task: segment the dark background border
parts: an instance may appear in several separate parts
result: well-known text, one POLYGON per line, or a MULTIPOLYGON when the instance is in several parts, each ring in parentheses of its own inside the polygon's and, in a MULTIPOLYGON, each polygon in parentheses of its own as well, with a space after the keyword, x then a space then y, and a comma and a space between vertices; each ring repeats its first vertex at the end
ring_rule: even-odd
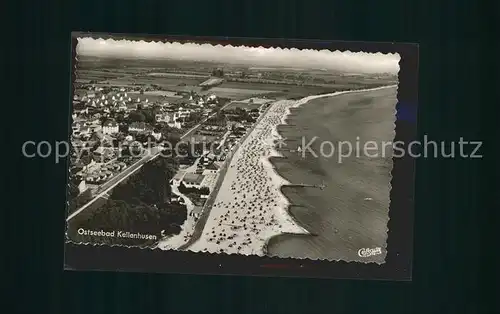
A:
POLYGON ((497 291, 498 226, 490 212, 498 212, 498 163, 495 145, 498 135, 498 36, 493 30, 497 24, 498 1, 466 1, 444 2, 426 0, 348 1, 240 0, 236 1, 142 0, 113 1, 91 0, 6 1, 2 7, 4 28, 3 67, 3 140, 7 161, 2 169, 3 188, 2 219, 3 307, 12 313, 131 313, 239 313, 243 314, 344 313, 432 314, 451 313, 487 314, 500 312, 497 291), (457 140, 461 135, 468 140, 491 140, 490 146, 485 142, 482 159, 417 159, 416 174, 413 277, 411 282, 216 276, 106 272, 63 272, 65 209, 67 167, 50 159, 22 157, 21 148, 24 141, 62 141, 68 136, 67 127, 69 97, 71 30, 123 33, 176 34, 287 38, 315 38, 329 40, 418 42, 419 46, 419 88, 418 139, 425 134, 432 140, 457 140))
MULTIPOLYGON (((72 243, 65 243, 65 270, 91 270, 164 273, 226 274, 266 276, 393 280, 411 280, 413 248, 414 182, 415 159, 407 155, 402 158, 393 158, 391 199, 388 226, 387 255, 385 264, 347 262, 341 261, 335 262, 264 257, 170 251, 106 246, 100 245, 80 245, 72 243)), ((396 128, 396 136, 394 140, 408 143, 416 139, 416 124, 418 97, 418 45, 406 43, 358 42, 311 40, 220 37, 204 37, 157 35, 89 33, 72 33, 71 63, 73 69, 76 52, 77 37, 105 38, 154 41, 168 41, 206 43, 239 46, 256 46, 307 49, 324 49, 357 52, 399 53, 401 58, 400 63, 396 128)), ((76 79, 73 71, 71 83, 76 79)))

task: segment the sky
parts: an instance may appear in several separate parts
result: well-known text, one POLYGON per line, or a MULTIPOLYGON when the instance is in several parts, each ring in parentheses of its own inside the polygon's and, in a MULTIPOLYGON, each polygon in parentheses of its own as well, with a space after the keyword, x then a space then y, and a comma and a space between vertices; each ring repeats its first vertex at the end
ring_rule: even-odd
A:
POLYGON ((105 39, 78 38, 77 55, 101 57, 134 58, 175 59, 199 61, 209 61, 225 63, 244 64, 257 67, 274 66, 288 67, 306 69, 320 69, 333 70, 352 73, 398 73, 400 56, 396 54, 366 53, 362 52, 353 53, 348 51, 310 50, 252 47, 238 46, 238 47, 204 44, 187 43, 183 44, 174 42, 168 43, 105 39))

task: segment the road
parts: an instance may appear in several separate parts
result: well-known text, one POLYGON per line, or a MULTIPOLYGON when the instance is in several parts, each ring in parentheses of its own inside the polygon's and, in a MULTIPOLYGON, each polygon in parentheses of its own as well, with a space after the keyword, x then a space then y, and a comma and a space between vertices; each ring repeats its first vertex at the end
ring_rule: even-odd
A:
MULTIPOLYGON (((98 188, 98 194, 87 203, 72 213, 68 215, 66 221, 68 222, 87 208, 95 202, 96 200, 101 198, 117 185, 134 173, 139 169, 146 163, 158 157, 160 152, 161 152, 161 148, 157 147, 153 147, 147 152, 145 156, 127 168, 123 171, 106 182, 102 186, 98 188)), ((212 114, 204 119, 199 123, 190 129, 179 138, 182 140, 186 138, 205 122, 209 119, 216 115, 216 113, 212 114)), ((221 111, 231 103, 229 102, 221 107, 221 111)))
POLYGON ((211 209, 216 199, 223 182, 229 166, 231 162, 234 155, 241 145, 253 131, 255 127, 259 124, 262 119, 267 113, 267 111, 273 106, 271 105, 266 108, 266 109, 260 116, 257 121, 253 124, 252 128, 242 137, 237 146, 233 149, 221 168, 217 180, 216 184, 209 197, 202 208, 202 212, 195 226, 195 229, 191 237, 188 242, 178 248, 181 250, 185 250, 195 243, 200 238, 202 234, 207 221, 210 215, 211 209))

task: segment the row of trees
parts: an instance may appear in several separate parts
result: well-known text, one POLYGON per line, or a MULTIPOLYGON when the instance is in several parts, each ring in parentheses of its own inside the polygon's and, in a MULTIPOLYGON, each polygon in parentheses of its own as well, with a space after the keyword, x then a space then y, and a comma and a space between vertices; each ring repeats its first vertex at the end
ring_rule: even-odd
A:
POLYGON ((212 76, 221 78, 224 77, 224 73, 223 69, 219 68, 215 69, 214 69, 211 74, 212 76))

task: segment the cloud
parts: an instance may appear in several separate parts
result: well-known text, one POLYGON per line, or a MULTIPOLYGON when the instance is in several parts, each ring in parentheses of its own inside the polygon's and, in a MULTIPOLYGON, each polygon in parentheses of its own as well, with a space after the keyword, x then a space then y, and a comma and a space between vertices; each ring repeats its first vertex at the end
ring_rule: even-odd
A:
POLYGON ((86 38, 78 38, 77 53, 80 55, 102 57, 143 58, 190 60, 245 64, 256 66, 278 66, 309 69, 320 69, 333 70, 356 73, 397 73, 399 69, 400 54, 359 53, 323 50, 306 50, 239 46, 238 47, 204 44, 187 43, 183 44, 175 42, 168 43, 105 39, 86 38))

